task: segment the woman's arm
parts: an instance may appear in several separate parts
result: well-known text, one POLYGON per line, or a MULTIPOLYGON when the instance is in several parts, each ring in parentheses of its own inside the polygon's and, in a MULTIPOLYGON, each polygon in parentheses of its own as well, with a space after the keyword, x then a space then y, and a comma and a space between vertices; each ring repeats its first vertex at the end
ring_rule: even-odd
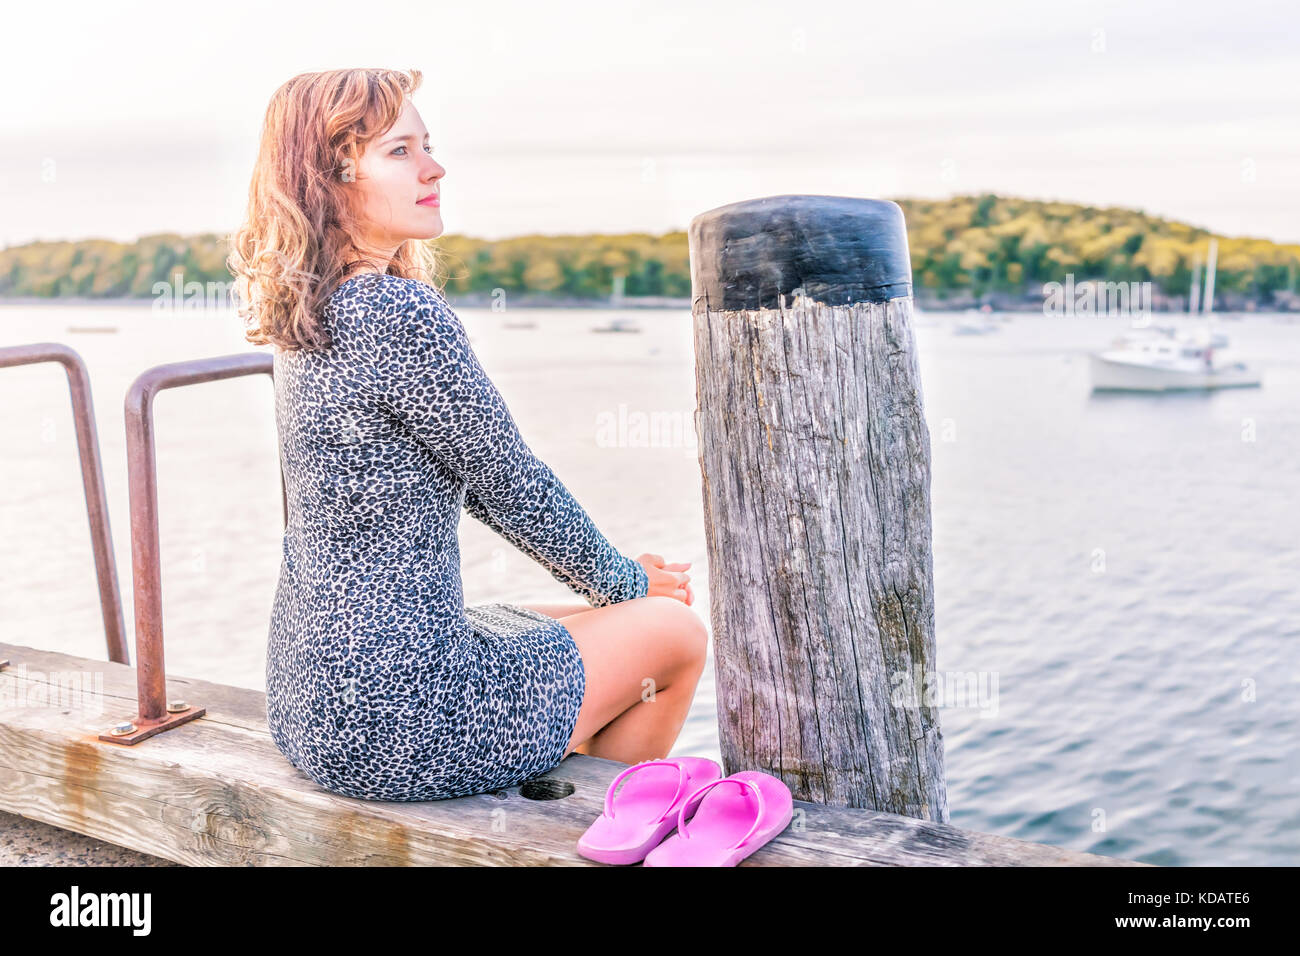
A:
MULTIPOLYGON (((606 594, 593 592, 589 585, 572 575, 562 566, 554 563, 530 541, 514 532, 483 504, 471 486, 466 488, 464 507, 469 514, 549 570, 554 577, 575 592, 583 596, 595 608, 647 595, 648 588, 647 573, 640 563, 624 558, 616 552, 592 525, 590 530, 605 543, 598 548, 603 556, 600 561, 616 566, 621 561, 629 561, 626 571, 613 592, 606 594)), ((591 519, 586 516, 585 523, 591 525, 591 519)), ((581 510, 575 501, 574 506, 581 510)))
POLYGON ((504 400, 481 367, 459 318, 436 289, 415 280, 384 276, 383 288, 393 295, 377 328, 375 378, 381 401, 466 485, 466 509, 548 570, 556 578, 596 608, 647 595, 647 575, 642 565, 616 551, 553 471, 535 455, 523 439, 504 400))

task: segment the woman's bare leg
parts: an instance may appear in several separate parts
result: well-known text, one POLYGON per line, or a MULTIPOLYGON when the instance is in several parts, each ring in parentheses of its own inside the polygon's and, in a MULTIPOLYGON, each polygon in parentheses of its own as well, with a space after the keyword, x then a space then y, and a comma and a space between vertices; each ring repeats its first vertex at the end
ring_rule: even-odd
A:
POLYGON ((526 604, 518 605, 558 619, 597 609, 585 603, 572 603, 570 604, 526 604))
MULTIPOLYGON (((583 660, 586 676, 586 692, 566 754, 574 751, 629 763, 665 756, 674 744, 685 721, 705 661, 708 631, 702 620, 683 602, 662 595, 631 600, 602 608, 575 606, 576 612, 558 618, 574 638, 583 660)), ((543 608, 556 606, 534 605, 533 609, 548 613, 543 608)))
POLYGON ((666 756, 675 743, 689 713, 703 665, 701 656, 699 667, 682 675, 670 686, 657 688, 652 695, 646 690, 643 699, 624 712, 582 744, 576 752, 632 763, 666 756))

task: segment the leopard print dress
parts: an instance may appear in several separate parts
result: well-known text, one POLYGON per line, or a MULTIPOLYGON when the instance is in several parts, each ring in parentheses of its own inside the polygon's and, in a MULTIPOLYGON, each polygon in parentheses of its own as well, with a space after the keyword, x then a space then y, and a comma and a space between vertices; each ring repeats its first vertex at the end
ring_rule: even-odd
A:
POLYGON ((617 552, 550 468, 525 444, 503 399, 480 365, 461 322, 439 290, 418 280, 367 272, 340 283, 321 312, 332 342, 328 348, 274 352, 275 415, 290 512, 270 625, 266 669, 267 720, 273 742, 291 763, 327 791, 358 798, 405 801, 449 798, 509 787, 554 768, 563 758, 585 691, 585 667, 570 632, 556 619, 507 603, 464 606, 457 533, 462 508, 548 569, 552 575, 597 608, 647 595, 647 576, 641 564, 617 552))

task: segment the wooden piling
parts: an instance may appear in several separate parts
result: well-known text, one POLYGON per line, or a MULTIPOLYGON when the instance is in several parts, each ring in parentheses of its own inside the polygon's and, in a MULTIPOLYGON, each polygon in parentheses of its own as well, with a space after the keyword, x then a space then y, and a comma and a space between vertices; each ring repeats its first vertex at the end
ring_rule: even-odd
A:
POLYGON ((942 823, 948 820, 939 713, 926 692, 935 661, 929 446, 912 325, 911 272, 903 214, 893 202, 840 197, 787 195, 734 203, 695 217, 689 232, 697 381, 697 426, 704 495, 719 727, 724 770, 759 769, 782 777, 797 798, 825 805, 869 808, 942 823))

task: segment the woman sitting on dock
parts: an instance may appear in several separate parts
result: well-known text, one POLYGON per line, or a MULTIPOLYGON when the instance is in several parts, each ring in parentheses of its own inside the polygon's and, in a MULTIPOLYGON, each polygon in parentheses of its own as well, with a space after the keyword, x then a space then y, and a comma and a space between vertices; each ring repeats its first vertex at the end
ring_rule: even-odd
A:
POLYGON ((615 550, 557 476, 526 444, 499 392, 482 369, 459 318, 434 282, 434 255, 426 241, 441 236, 440 187, 446 171, 433 157, 427 130, 409 98, 421 84, 421 72, 357 69, 301 74, 277 89, 267 111, 244 223, 234 236, 231 258, 249 342, 274 345, 275 408, 289 514, 269 634, 266 670, 267 718, 273 741, 290 762, 327 790, 361 799, 438 800, 508 787, 550 770, 573 750, 629 763, 667 755, 682 727, 703 667, 707 640, 684 565, 647 553, 632 561, 615 550), (588 603, 556 605, 464 604, 457 533, 462 508, 537 561, 588 603))

